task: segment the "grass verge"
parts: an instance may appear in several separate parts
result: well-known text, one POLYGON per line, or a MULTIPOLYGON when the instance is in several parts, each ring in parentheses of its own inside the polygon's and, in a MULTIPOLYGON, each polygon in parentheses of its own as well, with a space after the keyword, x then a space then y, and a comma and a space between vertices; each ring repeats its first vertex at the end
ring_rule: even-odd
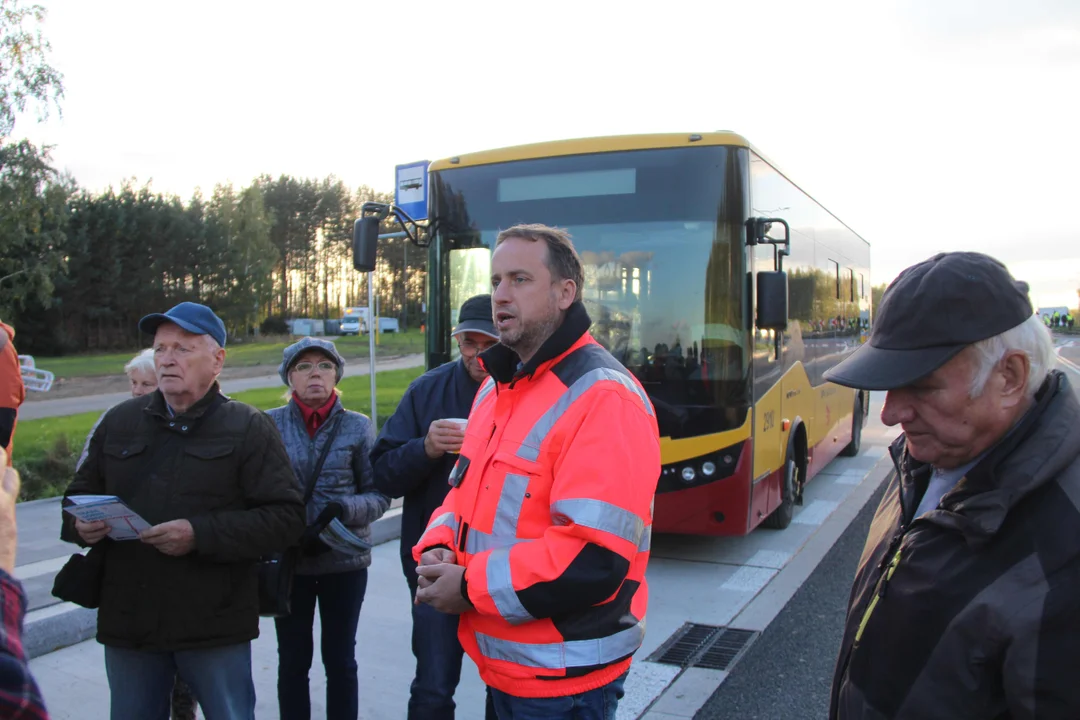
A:
MULTIPOLYGON (((17 427, 14 445, 14 464, 21 474, 22 486, 19 501, 25 501, 61 495, 73 477, 75 465, 91 429, 102 413, 96 412, 20 422, 17 427)), ((422 367, 378 373, 376 395, 378 425, 380 429, 396 408, 409 384, 424 371, 422 367)), ((343 405, 348 409, 371 415, 370 379, 367 375, 344 378, 339 385, 343 405)), ((240 392, 230 397, 265 410, 284 404, 284 387, 275 387, 240 392)))

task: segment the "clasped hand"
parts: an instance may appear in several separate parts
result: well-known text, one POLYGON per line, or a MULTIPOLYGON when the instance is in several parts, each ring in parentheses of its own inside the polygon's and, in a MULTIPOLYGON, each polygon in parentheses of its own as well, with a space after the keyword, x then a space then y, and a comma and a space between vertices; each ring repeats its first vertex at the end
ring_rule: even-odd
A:
POLYGON ((462 576, 465 570, 463 566, 455 564, 456 557, 452 550, 437 547, 422 554, 417 569, 418 577, 418 588, 415 602, 427 604, 439 611, 450 614, 460 614, 473 608, 472 604, 461 593, 462 576))

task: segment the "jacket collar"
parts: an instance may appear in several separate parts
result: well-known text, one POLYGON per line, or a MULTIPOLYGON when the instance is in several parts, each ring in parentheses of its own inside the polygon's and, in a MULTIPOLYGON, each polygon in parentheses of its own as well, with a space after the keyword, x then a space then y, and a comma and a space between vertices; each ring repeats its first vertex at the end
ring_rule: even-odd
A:
POLYGON ((310 416, 317 413, 320 417, 320 428, 338 411, 343 409, 340 399, 340 395, 335 392, 332 397, 324 405, 317 409, 311 409, 296 399, 295 394, 290 394, 289 403, 292 407, 293 412, 298 416, 302 424, 306 424, 310 416))
MULTIPOLYGON (((943 511, 932 513, 925 518, 934 524, 961 532, 970 545, 979 546, 989 541, 1000 529, 1010 511, 1031 493, 1051 482, 1075 459, 1080 438, 1080 404, 1065 374, 1055 370, 1051 372, 1037 394, 1035 404, 1009 433, 982 458, 942 499, 943 511)), ((921 483, 923 488, 931 470, 929 465, 914 460, 906 451, 904 435, 900 435, 890 449, 900 477, 901 497, 905 515, 913 511, 917 484, 921 483)))
MULTIPOLYGON (((175 417, 182 417, 186 419, 197 419, 202 417, 208 408, 221 393, 219 384, 216 379, 205 395, 183 413, 177 413, 175 417)), ((166 419, 171 417, 169 408, 160 389, 153 392, 145 411, 152 415, 166 419)))
POLYGON ((553 360, 568 351, 588 330, 591 325, 591 320, 582 302, 575 302, 568 309, 562 323, 542 345, 528 363, 519 368, 520 359, 515 351, 499 343, 480 354, 480 358, 484 367, 494 378, 497 382, 511 385, 523 377, 532 378, 544 363, 553 360))

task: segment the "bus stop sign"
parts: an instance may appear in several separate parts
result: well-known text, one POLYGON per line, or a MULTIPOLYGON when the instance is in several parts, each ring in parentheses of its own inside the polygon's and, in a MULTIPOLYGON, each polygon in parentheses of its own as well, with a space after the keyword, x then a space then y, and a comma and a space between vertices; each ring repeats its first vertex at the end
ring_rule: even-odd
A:
POLYGON ((394 204, 416 221, 426 220, 427 215, 428 181, 427 169, 429 164, 427 160, 396 166, 395 171, 396 175, 395 194, 394 204))

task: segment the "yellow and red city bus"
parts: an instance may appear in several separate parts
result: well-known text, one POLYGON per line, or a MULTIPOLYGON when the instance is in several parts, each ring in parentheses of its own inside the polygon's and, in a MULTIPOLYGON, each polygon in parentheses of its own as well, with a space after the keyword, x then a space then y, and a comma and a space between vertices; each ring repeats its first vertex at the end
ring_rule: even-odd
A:
POLYGON ((822 373, 849 354, 865 336, 870 320, 870 245, 801 190, 740 135, 722 132, 704 134, 661 134, 566 140, 472 153, 432 162, 428 169, 429 270, 427 296, 427 363, 430 368, 452 359, 456 349, 450 337, 457 309, 471 295, 490 291, 490 257, 498 231, 519 223, 542 223, 568 229, 585 266, 583 300, 593 320, 593 335, 642 382, 656 409, 660 429, 663 467, 655 501, 654 532, 743 536, 761 523, 781 529, 789 524, 805 483, 840 452, 857 453, 869 397, 824 381, 822 373), (788 296, 782 319, 763 326, 761 313, 776 315, 777 308, 760 306, 780 291, 788 296))

